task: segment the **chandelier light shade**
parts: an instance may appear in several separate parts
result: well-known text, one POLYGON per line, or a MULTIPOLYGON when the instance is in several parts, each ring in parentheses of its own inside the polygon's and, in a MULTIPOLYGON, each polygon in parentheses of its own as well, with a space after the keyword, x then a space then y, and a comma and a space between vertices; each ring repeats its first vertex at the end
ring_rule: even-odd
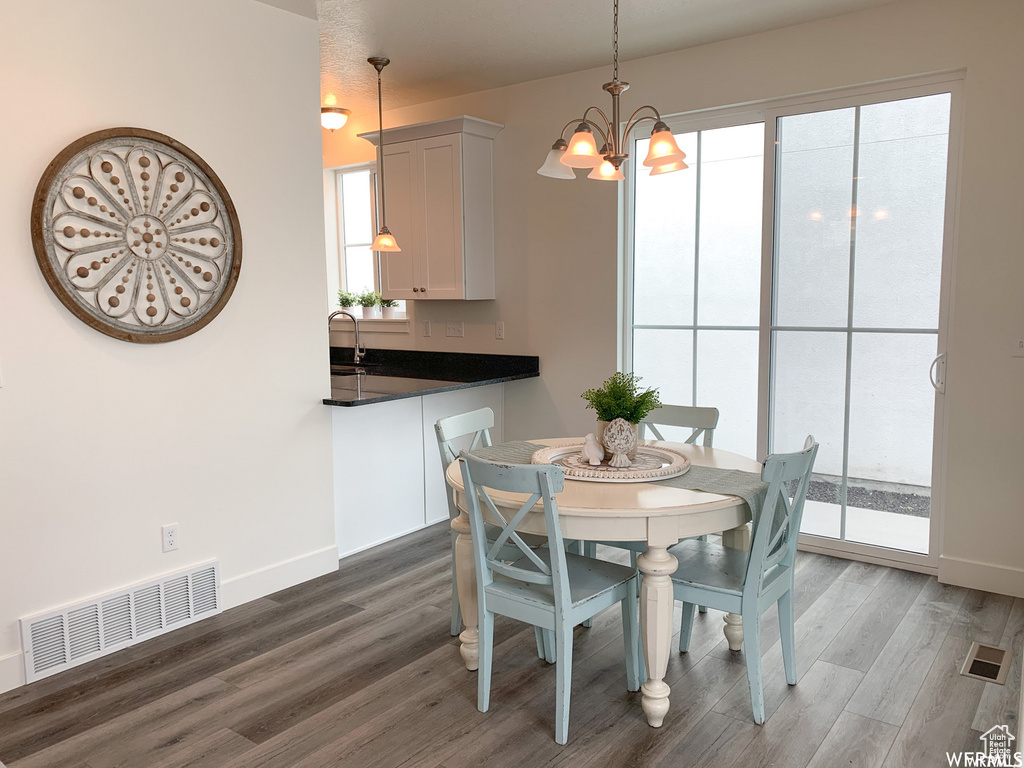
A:
POLYGON ((575 178, 575 174, 571 167, 568 167, 560 161, 567 149, 567 143, 561 138, 554 143, 544 163, 537 172, 538 174, 552 178, 567 179, 575 178))
POLYGON ((642 164, 647 167, 654 167, 681 162, 685 158, 685 154, 678 146, 672 133, 666 124, 659 121, 654 127, 650 141, 648 154, 642 164))
POLYGON ((690 167, 682 160, 672 163, 663 163, 652 168, 649 175, 653 176, 685 169, 690 167))
POLYGON ((400 248, 395 237, 391 234, 386 225, 386 197, 383 130, 381 72, 391 61, 385 57, 369 57, 368 62, 376 69, 378 77, 378 113, 379 119, 378 164, 380 179, 380 228, 371 246, 371 251, 382 252, 401 252, 400 248))
POLYGON ((569 143, 566 151, 561 158, 562 163, 573 168, 593 168, 600 164, 602 157, 598 150, 592 129, 585 123, 581 123, 574 133, 569 143))
POLYGON ((654 121, 649 152, 643 166, 652 168, 651 175, 686 169, 685 155, 678 146, 669 128, 655 107, 648 105, 641 106, 631 115, 620 132, 620 95, 629 88, 628 82, 620 81, 618 75, 618 0, 613 1, 613 79, 601 87, 611 95, 612 105, 610 117, 596 106, 587 107, 582 116, 567 123, 538 173, 553 178, 575 178, 575 174, 560 174, 553 172, 553 158, 558 157, 560 163, 571 168, 593 168, 587 178, 602 180, 623 180, 622 165, 629 157, 625 143, 634 127, 644 120, 654 121), (575 125, 575 129, 565 149, 561 151, 561 144, 565 144, 565 133, 575 125), (603 147, 598 151, 595 134, 600 137, 603 147), (557 148, 561 155, 555 154, 557 148))
POLYGON ((346 124, 352 111, 343 108, 330 106, 321 108, 321 121, 322 127, 333 132, 346 124))

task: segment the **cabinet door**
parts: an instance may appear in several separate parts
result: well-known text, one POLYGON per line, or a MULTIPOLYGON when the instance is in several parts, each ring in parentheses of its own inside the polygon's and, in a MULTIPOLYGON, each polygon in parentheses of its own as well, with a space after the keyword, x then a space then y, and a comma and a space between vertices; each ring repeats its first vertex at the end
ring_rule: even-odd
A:
POLYGON ((417 189, 423 214, 422 223, 422 246, 417 255, 417 270, 421 299, 464 299, 462 172, 461 134, 454 134, 415 141, 419 149, 418 159, 421 182, 417 189))
POLYGON ((387 224, 403 251, 392 253, 380 253, 380 267, 381 293, 385 299, 411 299, 420 297, 420 292, 412 290, 419 287, 416 265, 419 252, 420 228, 416 223, 422 217, 418 209, 421 196, 413 191, 418 187, 417 173, 419 152, 415 142, 405 142, 400 144, 385 145, 384 154, 386 189, 387 224))

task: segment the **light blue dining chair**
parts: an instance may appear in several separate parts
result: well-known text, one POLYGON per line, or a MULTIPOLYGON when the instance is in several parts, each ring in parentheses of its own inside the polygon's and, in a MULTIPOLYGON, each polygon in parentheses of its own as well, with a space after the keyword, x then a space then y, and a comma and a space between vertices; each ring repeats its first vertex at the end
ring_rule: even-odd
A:
POLYGON ((508 465, 487 461, 462 452, 460 462, 471 525, 477 582, 479 619, 478 710, 488 712, 493 654, 494 617, 496 613, 553 631, 556 648, 556 695, 555 742, 567 743, 572 669, 573 627, 617 603, 621 605, 625 655, 627 690, 636 691, 640 685, 638 659, 639 636, 637 610, 638 583, 637 570, 564 551, 555 495, 564 488, 564 471, 553 465, 508 465), (538 502, 542 501, 549 547, 534 549, 527 545, 515 529, 538 502), (496 506, 487 490, 529 495, 516 512, 507 517, 496 506), (485 531, 481 503, 485 504, 493 520, 498 521, 501 532, 493 542, 481 534, 485 531), (499 552, 508 543, 520 549, 520 558, 511 563, 504 561, 499 552))
POLYGON ((761 725, 765 719, 761 664, 760 615, 777 602, 784 664, 787 682, 791 685, 797 684, 794 641, 793 591, 796 549, 806 494, 819 444, 809 435, 801 452, 768 456, 761 477, 769 485, 764 505, 754 527, 749 553, 694 539, 684 540, 668 550, 679 560, 679 567, 672 577, 675 599, 683 602, 679 646, 681 652, 688 651, 696 604, 706 605, 716 609, 741 615, 743 620, 743 645, 754 720, 761 725))
MULTIPOLYGON (((494 412, 488 407, 439 419, 435 424, 435 428, 443 474, 458 457, 457 442, 467 446, 470 451, 493 445, 489 430, 494 427, 494 412)), ((462 626, 462 618, 457 586, 455 545, 458 535, 453 529, 451 533, 451 622, 450 635, 459 636, 462 626)), ((545 633, 538 626, 535 630, 538 656, 552 664, 555 660, 554 633, 545 633)), ((454 490, 444 483, 450 520, 454 520, 460 514, 455 502, 454 490)), ((503 559, 515 560, 521 555, 517 547, 509 546, 502 550, 503 559)), ((532 547, 546 545, 546 537, 526 536, 524 540, 532 547)), ((492 541, 501 532, 496 526, 488 525, 488 536, 492 541)))

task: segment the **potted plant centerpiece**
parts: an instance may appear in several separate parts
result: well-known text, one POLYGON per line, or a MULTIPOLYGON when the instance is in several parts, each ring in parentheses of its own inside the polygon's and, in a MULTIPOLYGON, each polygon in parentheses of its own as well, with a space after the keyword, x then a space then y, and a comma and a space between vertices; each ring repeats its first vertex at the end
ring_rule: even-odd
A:
POLYGON ((600 388, 588 390, 581 395, 587 402, 587 407, 595 411, 598 419, 597 442, 613 455, 613 467, 622 465, 614 462, 623 445, 632 446, 624 452, 629 461, 635 457, 638 441, 638 424, 652 411, 661 406, 657 389, 640 390, 641 377, 634 373, 628 373, 619 371, 605 381, 600 388), (606 443, 606 431, 608 437, 614 445, 606 443))
POLYGON ((383 319, 395 319, 398 309, 398 301, 391 299, 382 299, 380 301, 383 319))
POLYGON ((358 296, 358 303, 362 306, 363 318, 367 319, 380 317, 380 312, 379 308, 382 300, 380 293, 369 290, 358 296))

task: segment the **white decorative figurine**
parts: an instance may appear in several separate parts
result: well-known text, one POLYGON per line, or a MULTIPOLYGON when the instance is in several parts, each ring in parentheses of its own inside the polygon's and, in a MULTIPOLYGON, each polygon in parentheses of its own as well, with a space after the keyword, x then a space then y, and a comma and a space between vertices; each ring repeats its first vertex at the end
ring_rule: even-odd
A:
POLYGON ((582 455, 583 459, 588 461, 591 466, 599 466, 604 458, 605 452, 604 448, 599 444, 594 433, 588 433, 585 438, 585 444, 582 450, 582 455))
POLYGON ((637 446, 637 431, 635 426, 621 418, 617 418, 606 427, 603 437, 605 447, 612 455, 609 465, 618 468, 624 468, 632 466, 628 455, 637 446))

